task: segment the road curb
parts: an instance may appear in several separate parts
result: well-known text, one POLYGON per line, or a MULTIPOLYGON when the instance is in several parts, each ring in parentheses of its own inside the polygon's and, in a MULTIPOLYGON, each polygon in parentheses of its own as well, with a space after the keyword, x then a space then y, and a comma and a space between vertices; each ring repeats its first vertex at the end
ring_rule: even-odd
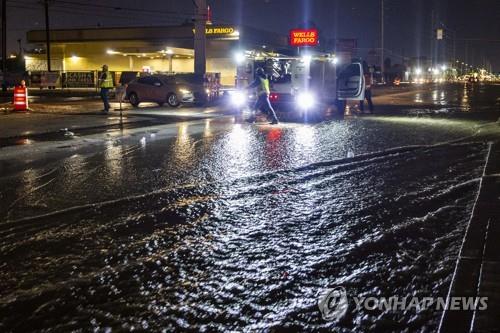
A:
POLYGON ((457 311, 445 310, 442 316, 439 331, 443 333, 478 332, 495 332, 500 331, 500 143, 490 143, 489 151, 478 194, 462 245, 448 294, 448 298, 455 297, 488 297, 488 310, 472 310, 457 311))

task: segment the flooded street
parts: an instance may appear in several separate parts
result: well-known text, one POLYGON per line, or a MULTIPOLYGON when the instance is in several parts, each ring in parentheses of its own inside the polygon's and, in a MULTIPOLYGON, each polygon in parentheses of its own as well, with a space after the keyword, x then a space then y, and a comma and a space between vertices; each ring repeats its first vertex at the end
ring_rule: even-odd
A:
POLYGON ((500 86, 452 85, 433 87, 377 100, 376 114, 310 124, 286 122, 278 126, 241 124, 230 116, 75 137, 65 141, 35 143, 0 149, 0 328, 1 332, 52 331, 269 331, 436 331, 442 313, 434 311, 404 312, 356 310, 351 303, 347 315, 337 322, 324 321, 318 308, 319 295, 333 286, 343 286, 350 296, 367 295, 446 297, 487 156, 488 142, 499 137, 485 136, 483 129, 499 117, 500 86))

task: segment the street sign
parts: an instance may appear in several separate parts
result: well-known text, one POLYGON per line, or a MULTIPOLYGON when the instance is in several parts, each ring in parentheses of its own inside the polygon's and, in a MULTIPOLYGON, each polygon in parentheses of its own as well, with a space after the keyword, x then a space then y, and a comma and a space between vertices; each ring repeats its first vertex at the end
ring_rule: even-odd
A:
POLYGON ((294 47, 304 47, 308 46, 310 47, 319 45, 319 37, 317 29, 292 29, 290 32, 290 45, 294 47))
POLYGON ((63 87, 70 88, 90 88, 95 86, 94 72, 92 70, 87 72, 68 72, 62 73, 62 83, 63 87))

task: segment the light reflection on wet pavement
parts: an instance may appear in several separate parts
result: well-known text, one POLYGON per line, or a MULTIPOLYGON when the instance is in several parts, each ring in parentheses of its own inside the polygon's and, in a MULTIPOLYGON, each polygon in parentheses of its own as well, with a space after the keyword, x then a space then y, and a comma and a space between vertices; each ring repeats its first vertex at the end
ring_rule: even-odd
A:
POLYGON ((50 328, 54 330, 133 329, 149 331, 278 330, 319 330, 326 329, 396 331, 435 330, 440 312, 403 313, 352 311, 338 324, 324 321, 317 307, 318 296, 329 287, 343 284, 351 295, 445 296, 485 161, 487 145, 477 139, 434 146, 430 145, 476 134, 475 121, 380 116, 312 124, 285 124, 278 127, 235 124, 225 119, 179 124, 173 137, 151 132, 135 134, 125 141, 115 137, 93 154, 75 154, 39 167, 28 168, 2 177, 0 284, 0 330, 24 331, 50 328), (36 219, 19 219, 39 215, 36 219))

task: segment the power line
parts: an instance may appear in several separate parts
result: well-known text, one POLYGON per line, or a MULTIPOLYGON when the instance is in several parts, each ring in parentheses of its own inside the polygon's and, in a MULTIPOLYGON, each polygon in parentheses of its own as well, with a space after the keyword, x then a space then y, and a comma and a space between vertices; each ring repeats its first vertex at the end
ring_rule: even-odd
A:
MULTIPOLYGON (((89 13, 80 12, 76 12, 76 13, 73 11, 55 8, 56 9, 52 9, 52 11, 66 14, 79 15, 83 14, 87 14, 89 13)), ((113 16, 102 14, 92 14, 95 16, 100 17, 113 18, 117 18, 130 19, 131 17, 113 15, 113 16)), ((40 11, 40 8, 36 8, 19 5, 12 5, 9 7, 20 9, 26 9, 36 11, 40 11)), ((17 29, 20 30, 25 30, 23 29, 17 29)))
MULTIPOLYGON (((143 13, 145 14, 165 17, 166 15, 170 19, 176 18, 180 20, 193 19, 199 16, 193 13, 169 11, 157 10, 151 10, 127 7, 119 7, 97 4, 92 4, 68 1, 58 0, 51 4, 52 8, 60 8, 69 10, 73 14, 80 12, 88 13, 92 13, 92 15, 106 17, 115 17, 128 18, 133 15, 133 18, 137 18, 137 13, 143 13), (110 12, 103 14, 96 13, 95 9, 110 9, 114 11, 112 14, 110 12), (77 9, 73 6, 82 7, 77 9)), ((23 1, 7 0, 11 4, 8 6, 15 7, 19 4, 30 6, 36 6, 30 8, 38 8, 35 3, 23 1)), ((150 19, 151 17, 146 18, 150 19)))
MULTIPOLYGON (((82 10, 78 10, 72 9, 65 7, 53 7, 51 10, 55 12, 74 15, 87 15, 91 13, 90 11, 82 10)), ((93 16, 109 18, 129 19, 133 19, 136 21, 141 20, 145 20, 134 16, 130 16, 111 14, 101 14, 93 12, 92 13, 93 16)), ((27 5, 21 3, 17 4, 12 4, 8 6, 12 8, 22 9, 26 9, 34 11, 40 11, 42 8, 37 6, 35 7, 27 5)), ((148 20, 151 24, 151 18, 148 18, 148 20)), ((159 20, 159 18, 153 18, 156 20, 159 20)), ((160 21, 156 21, 154 22, 156 23, 160 21)), ((22 29, 17 29, 20 30, 22 29)))
POLYGON ((178 16, 182 15, 190 17, 194 17, 198 15, 193 12, 189 12, 191 13, 185 12, 172 11, 156 10, 152 10, 136 8, 126 7, 120 7, 98 4, 92 4, 77 2, 61 0, 56 1, 62 4, 66 4, 79 6, 84 7, 98 8, 118 10, 129 11, 136 13, 138 12, 154 14, 171 15, 178 16))

